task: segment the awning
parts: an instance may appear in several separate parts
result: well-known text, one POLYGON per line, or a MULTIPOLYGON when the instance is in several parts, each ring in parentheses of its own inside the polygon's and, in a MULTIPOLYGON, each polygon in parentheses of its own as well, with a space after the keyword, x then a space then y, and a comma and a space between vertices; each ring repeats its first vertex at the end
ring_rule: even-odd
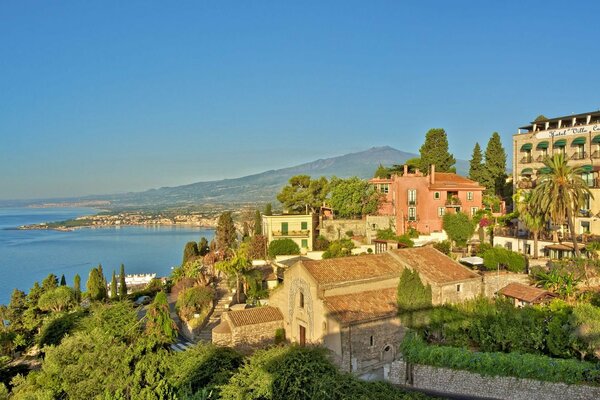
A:
POLYGON ((521 146, 521 151, 527 151, 532 149, 532 144, 530 143, 526 143, 521 146))
POLYGON ((586 140, 586 138, 584 137, 579 137, 575 139, 571 142, 572 144, 573 145, 580 145, 585 144, 586 140))
POLYGON ((532 175, 533 173, 533 169, 531 168, 525 168, 521 171, 521 175, 527 176, 528 175, 532 175))
POLYGON ((459 259, 459 262, 469 264, 475 266, 483 265, 483 258, 479 257, 464 257, 459 259))
POLYGON ((566 139, 560 139, 555 142, 554 143, 554 147, 565 147, 566 145, 566 139))
POLYGON ((552 171, 551 168, 547 167, 543 167, 538 170, 539 175, 540 174, 547 174, 551 172, 552 171))
MULTIPOLYGON (((541 141, 543 142, 539 142, 536 147, 538 149, 547 149, 549 145, 548 141, 541 141)), ((600 141, 600 134, 599 136, 598 135, 600 141)))
POLYGON ((579 168, 584 172, 588 173, 593 171, 593 169, 594 169, 592 165, 584 165, 579 168))
POLYGON ((600 143, 600 135, 596 135, 592 140, 593 143, 600 143))

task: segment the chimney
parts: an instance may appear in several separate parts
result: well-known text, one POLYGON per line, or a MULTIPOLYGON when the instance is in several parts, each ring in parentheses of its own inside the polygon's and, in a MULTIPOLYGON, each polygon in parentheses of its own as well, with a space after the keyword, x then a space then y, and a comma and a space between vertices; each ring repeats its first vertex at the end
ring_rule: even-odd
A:
POLYGON ((430 177, 430 182, 432 185, 435 184, 435 166, 433 163, 430 168, 431 168, 430 177))
POLYGON ((403 175, 406 176, 408 175, 408 166, 409 165, 405 164, 403 166, 403 175))

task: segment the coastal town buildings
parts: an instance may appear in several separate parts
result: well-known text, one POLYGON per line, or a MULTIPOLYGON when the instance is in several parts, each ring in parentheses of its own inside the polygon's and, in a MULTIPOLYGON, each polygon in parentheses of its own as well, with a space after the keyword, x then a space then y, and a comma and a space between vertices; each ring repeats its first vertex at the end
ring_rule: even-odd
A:
POLYGON ((436 172, 435 165, 431 165, 429 174, 425 175, 421 171, 409 172, 407 164, 402 175, 394 175, 390 178, 374 178, 368 181, 385 197, 380 205, 377 215, 382 216, 393 217, 397 234, 402 235, 412 228, 424 234, 441 231, 443 216, 447 213, 463 212, 471 216, 483 207, 482 200, 482 194, 485 188, 474 181, 453 173, 436 172))
POLYGON ((318 234, 317 230, 318 222, 318 216, 312 212, 308 214, 286 214, 269 216, 265 215, 262 216, 262 232, 267 237, 268 243, 278 239, 292 239, 299 247, 301 252, 305 253, 313 250, 314 240, 318 234))
POLYGON ((525 126, 520 127, 513 137, 513 180, 515 190, 520 189, 527 190, 535 188, 538 177, 548 169, 542 164, 546 156, 558 153, 564 154, 570 166, 581 168, 583 178, 592 192, 593 197, 587 197, 583 208, 578 212, 575 223, 576 235, 595 234, 600 235, 600 111, 569 115, 546 119, 541 118, 525 126))

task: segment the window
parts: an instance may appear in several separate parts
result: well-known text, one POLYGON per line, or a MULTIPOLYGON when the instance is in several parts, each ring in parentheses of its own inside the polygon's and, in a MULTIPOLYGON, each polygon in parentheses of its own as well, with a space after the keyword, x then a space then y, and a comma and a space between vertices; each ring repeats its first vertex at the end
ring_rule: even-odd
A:
POLYGON ((506 242, 505 245, 505 249, 512 251, 512 242, 506 242))
POLYGON ((456 286, 456 290, 457 292, 461 292, 462 290, 462 284, 457 284, 456 286))
POLYGON ((386 194, 389 192, 389 184, 380 184, 380 192, 386 194))
POLYGON ((302 221, 301 224, 301 230, 307 230, 308 228, 308 223, 306 221, 302 221))
POLYGON ((371 335, 370 338, 370 345, 371 347, 374 346, 374 336, 371 335))
POLYGON ((409 207, 408 210, 408 220, 411 221, 416 221, 416 208, 414 207, 409 207))
POLYGON ((288 233, 288 223, 286 222, 282 222, 281 225, 281 231, 283 235, 287 235, 288 233))
POLYGON ((408 192, 408 204, 411 205, 416 205, 417 196, 417 192, 416 189, 409 189, 408 192))
POLYGON ((590 199, 590 195, 586 193, 585 192, 584 197, 583 208, 586 210, 590 210, 591 208, 590 199))
POLYGON ((434 192, 434 199, 436 200, 440 199, 441 195, 440 197, 440 192, 434 192))
POLYGON ((478 207, 471 207, 471 216, 474 216, 478 211, 478 207))
POLYGON ((304 296, 303 292, 300 292, 299 301, 299 306, 300 308, 304 308, 304 296))
POLYGON ((439 217, 443 217, 445 213, 445 208, 443 207, 438 207, 438 215, 439 217))
POLYGON ((472 201, 473 199, 473 192, 467 192, 467 199, 468 201, 472 201))
POLYGON ((301 242, 301 247, 304 248, 308 248, 308 240, 306 239, 302 239, 301 242))

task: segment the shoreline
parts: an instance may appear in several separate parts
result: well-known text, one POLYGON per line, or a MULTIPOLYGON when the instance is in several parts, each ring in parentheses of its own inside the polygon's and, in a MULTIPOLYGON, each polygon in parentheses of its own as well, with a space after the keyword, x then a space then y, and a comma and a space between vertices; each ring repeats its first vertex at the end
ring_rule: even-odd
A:
POLYGON ((175 222, 171 223, 157 222, 155 223, 125 224, 102 224, 84 225, 72 227, 63 226, 51 227, 44 223, 43 224, 29 225, 24 225, 17 227, 7 229, 22 230, 48 230, 64 232, 71 232, 80 229, 98 229, 109 228, 132 227, 139 226, 144 227, 161 226, 168 227, 178 226, 190 228, 191 227, 196 227, 206 229, 215 229, 216 225, 211 225, 192 223, 179 223, 175 222))

